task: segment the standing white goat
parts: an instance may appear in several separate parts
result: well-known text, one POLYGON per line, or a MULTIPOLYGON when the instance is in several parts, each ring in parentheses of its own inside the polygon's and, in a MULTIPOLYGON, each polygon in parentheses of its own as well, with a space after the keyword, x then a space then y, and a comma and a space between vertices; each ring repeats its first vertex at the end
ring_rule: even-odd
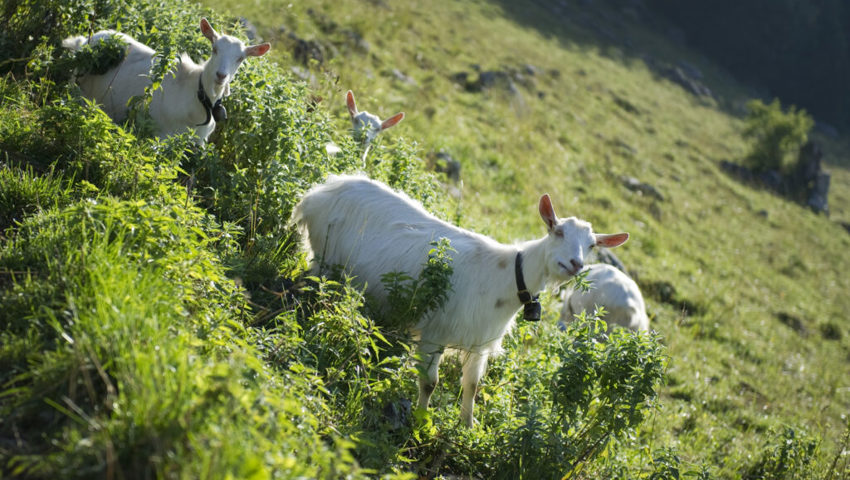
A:
MULTIPOLYGON (((201 31, 212 44, 212 53, 208 60, 200 65, 195 64, 185 53, 181 55, 179 65, 164 78, 160 88, 153 92, 149 112, 156 125, 156 134, 160 137, 181 133, 190 128, 196 136, 198 144, 203 144, 215 128, 216 122, 226 118, 226 111, 221 104, 222 98, 230 93, 229 85, 242 62, 247 56, 262 56, 271 48, 268 43, 247 47, 237 38, 227 35, 220 35, 214 30, 206 19, 202 18, 200 22, 201 31)), ((81 36, 67 38, 63 42, 64 47, 77 52, 86 44, 96 43, 108 37, 118 37, 127 44, 125 57, 120 64, 101 75, 83 74, 77 80, 83 95, 97 102, 115 123, 122 121, 128 116, 128 101, 135 96, 141 96, 151 83, 150 73, 155 61, 156 54, 153 49, 122 33, 111 30, 103 30, 88 38, 81 36)))
POLYGON ((618 246, 627 240, 628 234, 594 234, 589 223, 572 217, 559 221, 547 194, 539 200, 539 212, 549 232, 545 237, 516 245, 503 245, 488 237, 456 227, 429 214, 420 204, 380 183, 361 176, 331 176, 325 183, 314 187, 306 193, 294 210, 293 217, 306 239, 312 255, 313 273, 318 274, 322 265, 339 265, 360 284, 366 286, 366 293, 386 307, 387 294, 380 277, 389 272, 403 272, 414 278, 419 275, 434 240, 446 237, 454 250, 451 289, 444 305, 428 314, 411 330, 418 340, 420 369, 419 408, 426 408, 438 381, 438 369, 442 354, 447 347, 465 352, 462 383, 463 391, 461 418, 468 426, 473 424, 474 396, 489 355, 500 353, 502 339, 511 329, 514 317, 523 304, 532 305, 536 303, 530 292, 539 292, 548 285, 566 281, 582 269, 585 257, 595 245, 618 246))
POLYGON ((587 281, 592 282, 591 289, 585 292, 570 288, 565 289, 560 321, 566 323, 573 321, 575 315, 584 311, 591 313, 598 307, 604 307, 606 313, 603 319, 611 326, 618 325, 636 331, 649 331, 649 321, 646 313, 644 300, 636 283, 624 273, 611 265, 603 264, 593 264, 588 267, 587 281))
POLYGON ((346 95, 346 102, 351 118, 353 126, 353 132, 355 140, 362 141, 364 146, 363 159, 364 163, 372 141, 381 132, 397 124, 403 120, 405 115, 404 112, 400 112, 382 121, 378 116, 365 111, 358 111, 353 93, 350 89, 346 95))

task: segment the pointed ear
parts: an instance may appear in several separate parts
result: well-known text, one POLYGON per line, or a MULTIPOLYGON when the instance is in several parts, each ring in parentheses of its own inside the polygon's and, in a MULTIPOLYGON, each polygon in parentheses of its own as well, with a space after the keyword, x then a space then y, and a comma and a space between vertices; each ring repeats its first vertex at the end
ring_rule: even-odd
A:
POLYGON ((346 95, 346 101, 349 112, 352 118, 356 116, 358 112, 353 92, 349 90, 346 95))
POLYGON ((629 233, 619 233, 615 234, 595 234, 596 241, 596 245, 611 248, 616 247, 621 245, 627 241, 629 237, 629 233))
POLYGON ((219 37, 218 33, 214 30, 206 18, 202 18, 200 22, 200 27, 203 34, 209 41, 214 43, 219 37))
POLYGON ((245 53, 248 56, 262 56, 270 50, 270 43, 264 43, 263 44, 252 46, 246 48, 245 53))
POLYGON ((538 209, 539 207, 539 212, 542 218, 546 224, 549 231, 551 231, 558 222, 558 219, 555 213, 552 205, 551 200, 548 194, 543 194, 540 199, 538 209))
POLYGON ((381 130, 384 130, 393 126, 400 122, 404 118, 405 114, 402 112, 396 114, 389 118, 383 121, 381 125, 381 130))

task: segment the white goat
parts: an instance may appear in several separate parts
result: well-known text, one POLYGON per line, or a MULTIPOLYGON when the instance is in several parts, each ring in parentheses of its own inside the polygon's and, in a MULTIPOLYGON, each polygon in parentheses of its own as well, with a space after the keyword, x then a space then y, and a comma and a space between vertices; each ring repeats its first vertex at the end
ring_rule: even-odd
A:
MULTIPOLYGON (((176 69, 165 76, 159 89, 153 92, 149 112, 156 125, 156 134, 160 137, 186 132, 187 128, 193 130, 199 144, 203 144, 214 129, 217 122, 226 118, 226 112, 221 103, 222 98, 230 93, 229 85, 242 62, 247 56, 262 56, 271 48, 268 43, 247 47, 237 38, 227 35, 220 35, 214 30, 206 19, 202 18, 200 22, 201 31, 212 44, 212 53, 208 60, 201 65, 197 65, 184 52, 176 69)), ((81 36, 67 38, 63 42, 64 47, 77 52, 87 43, 91 44, 113 36, 118 37, 127 44, 125 57, 120 64, 101 75, 82 75, 77 80, 83 95, 97 102, 115 123, 122 121, 128 116, 128 102, 132 97, 143 95, 146 87, 151 85, 150 73, 157 55, 153 49, 122 33, 111 30, 103 30, 88 38, 81 36)))
POLYGON ((387 293, 381 281, 381 275, 391 272, 403 272, 415 278, 420 274, 433 241, 444 237, 450 241, 453 252, 451 290, 443 307, 427 314, 412 330, 418 342, 420 368, 419 407, 426 408, 437 383, 439 362, 446 347, 464 352, 461 419, 468 425, 473 425, 474 396, 489 355, 500 353, 502 339, 511 329, 514 317, 523 304, 534 304, 530 292, 539 292, 548 285, 566 281, 583 268, 584 258, 595 245, 618 246, 627 240, 628 234, 594 234, 589 223, 571 217, 564 220, 557 219, 548 195, 543 195, 539 202, 539 212, 549 232, 545 237, 516 245, 503 245, 488 237, 456 227, 429 214, 420 204, 380 183, 361 176, 332 176, 323 184, 315 186, 306 193, 294 210, 293 218, 302 232, 312 256, 313 273, 318 274, 322 265, 339 265, 361 285, 365 285, 367 294, 386 307, 387 293))
POLYGON ((355 140, 362 141, 364 146, 363 159, 364 163, 372 141, 380 132, 389 128, 397 124, 403 120, 405 115, 402 111, 382 121, 378 116, 365 111, 358 111, 353 93, 350 89, 346 95, 346 102, 351 118, 353 126, 353 132, 355 140))
POLYGON ((636 283, 624 273, 618 269, 608 264, 593 264, 588 267, 587 281, 592 282, 591 289, 585 292, 570 288, 565 289, 561 314, 561 322, 567 323, 574 320, 574 315, 579 314, 583 311, 591 313, 599 306, 604 307, 606 312, 604 319, 609 325, 609 331, 612 326, 617 325, 636 331, 649 331, 649 322, 646 312, 644 300, 636 283))

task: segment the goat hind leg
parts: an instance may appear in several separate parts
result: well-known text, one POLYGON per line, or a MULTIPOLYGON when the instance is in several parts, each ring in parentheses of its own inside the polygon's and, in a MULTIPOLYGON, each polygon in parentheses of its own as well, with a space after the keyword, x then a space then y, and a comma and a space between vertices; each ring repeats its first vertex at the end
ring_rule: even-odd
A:
POLYGON ((463 357, 462 378, 462 394, 461 417, 462 421, 469 427, 473 426, 475 422, 473 413, 474 407, 474 402, 478 384, 486 368, 487 362, 487 354, 473 353, 468 353, 463 357))
POLYGON ((418 362, 419 372, 419 391, 418 408, 427 409, 430 401, 430 398, 435 389, 439 379, 439 366, 443 352, 441 348, 437 351, 429 352, 420 347, 418 354, 420 358, 418 362))

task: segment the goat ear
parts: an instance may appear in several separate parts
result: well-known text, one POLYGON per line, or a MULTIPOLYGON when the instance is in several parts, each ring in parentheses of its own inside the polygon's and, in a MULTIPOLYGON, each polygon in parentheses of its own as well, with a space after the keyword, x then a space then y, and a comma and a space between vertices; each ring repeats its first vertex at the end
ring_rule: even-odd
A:
POLYGON ((264 43, 263 44, 252 46, 246 48, 245 53, 248 56, 262 56, 270 50, 270 43, 264 43))
POLYGON ((629 237, 629 233, 618 233, 616 234, 596 234, 595 237, 596 241, 596 245, 611 248, 616 247, 621 245, 627 241, 629 237))
POLYGON ((538 207, 540 215, 546 224, 549 231, 550 231, 558 224, 558 219, 553 208, 550 197, 547 193, 541 196, 538 207))
POLYGON ((218 39, 219 35, 212 27, 209 22, 206 18, 202 18, 200 22, 200 27, 203 34, 206 38, 210 40, 210 42, 214 42, 218 39))
POLYGON ((383 121, 381 125, 381 130, 384 130, 393 126, 397 124, 402 121, 405 115, 403 112, 396 114, 389 118, 383 121))
POLYGON ((358 111, 353 93, 350 89, 346 95, 346 101, 349 112, 352 118, 358 114, 358 111))

